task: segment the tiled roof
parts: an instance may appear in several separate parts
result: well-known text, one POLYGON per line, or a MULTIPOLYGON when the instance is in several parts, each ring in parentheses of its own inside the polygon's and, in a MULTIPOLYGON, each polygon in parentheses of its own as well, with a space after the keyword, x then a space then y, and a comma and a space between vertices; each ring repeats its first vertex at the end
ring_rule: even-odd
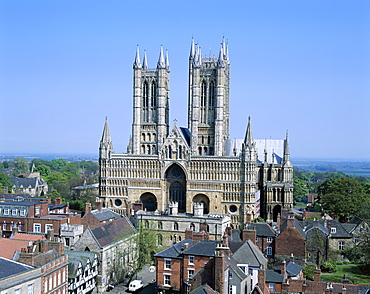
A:
POLYGON ((22 233, 18 233, 10 237, 10 239, 15 240, 32 241, 42 240, 46 240, 46 238, 44 234, 43 235, 39 234, 30 234, 22 233))
POLYGON ((135 229, 130 222, 126 216, 121 218, 101 225, 94 228, 90 229, 93 235, 101 247, 104 247, 122 238, 128 237, 135 233, 135 229))
POLYGON ((224 261, 225 259, 225 269, 228 265, 232 270, 237 276, 238 276, 240 280, 243 280, 248 277, 247 276, 237 265, 239 263, 232 257, 228 257, 226 254, 224 261))
POLYGON ((205 284, 197 288, 190 292, 190 294, 218 294, 218 292, 217 292, 211 288, 208 284, 205 284))
POLYGON ((190 247, 182 251, 182 253, 187 255, 206 256, 210 256, 208 257, 214 256, 214 253, 217 245, 215 241, 199 241, 191 245, 188 246, 190 247))
POLYGON ((15 261, 0 257, 0 279, 3 279, 13 275, 16 275, 29 270, 33 269, 33 267, 23 264, 16 262, 15 261))
POLYGON ((188 243, 189 245, 189 247, 192 243, 193 242, 192 239, 186 239, 171 246, 154 255, 155 257, 174 258, 182 258, 181 254, 182 254, 184 246, 184 244, 188 243))
POLYGON ((36 183, 38 183, 37 178, 10 178, 9 180, 17 187, 15 188, 20 188, 22 186, 24 188, 28 188, 30 185, 32 189, 36 187, 36 183))
POLYGON ((107 208, 104 208, 100 211, 97 209, 91 211, 91 212, 100 222, 107 221, 113 219, 117 219, 121 218, 121 215, 107 208))
POLYGON ((27 248, 28 244, 29 246, 29 241, 20 240, 16 240, 4 238, 0 238, 0 256, 8 259, 12 259, 16 250, 20 251, 23 248, 27 248))
MULTIPOLYGON (((294 219, 294 227, 303 238, 305 239, 305 233, 299 221, 295 218, 294 219)), ((286 219, 281 225, 281 232, 283 232, 287 227, 288 219, 286 219)))
POLYGON ((254 267, 260 267, 260 265, 265 265, 267 264, 267 260, 257 246, 249 239, 232 255, 232 257, 239 262, 237 263, 244 264, 249 264, 249 266, 254 267))

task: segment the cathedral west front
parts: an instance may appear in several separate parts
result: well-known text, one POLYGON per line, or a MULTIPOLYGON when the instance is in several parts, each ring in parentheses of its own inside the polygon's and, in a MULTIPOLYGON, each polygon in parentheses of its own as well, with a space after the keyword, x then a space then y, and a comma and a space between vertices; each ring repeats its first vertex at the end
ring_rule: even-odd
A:
POLYGON ((243 139, 229 139, 229 99, 230 64, 227 43, 223 40, 217 57, 203 56, 199 47, 192 40, 189 59, 188 112, 188 127, 177 126, 176 120, 170 127, 169 116, 170 69, 168 55, 161 47, 156 69, 149 69, 145 52, 141 60, 138 47, 133 65, 133 113, 132 132, 126 154, 115 154, 107 120, 104 127, 99 156, 100 168, 99 198, 104 205, 126 216, 132 208, 132 204, 140 202, 144 210, 154 212, 166 212, 171 204, 176 203, 179 213, 192 215, 196 205, 201 204, 205 215, 229 215, 234 228, 238 228, 250 218, 261 217, 269 221, 274 221, 282 209, 290 209, 293 205, 293 167, 290 161, 288 136, 281 140, 263 139, 254 139, 250 117, 243 139))

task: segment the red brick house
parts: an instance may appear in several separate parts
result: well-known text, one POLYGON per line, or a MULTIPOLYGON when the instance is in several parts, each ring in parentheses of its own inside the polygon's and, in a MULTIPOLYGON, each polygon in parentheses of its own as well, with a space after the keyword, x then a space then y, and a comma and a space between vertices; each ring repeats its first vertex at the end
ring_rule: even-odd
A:
POLYGON ((305 257, 305 246, 306 242, 305 233, 303 229, 298 220, 294 218, 293 213, 290 213, 285 221, 281 225, 280 230, 281 228, 280 234, 276 237, 275 250, 275 259, 282 261, 287 260, 293 255, 295 260, 298 264, 303 264, 305 257))

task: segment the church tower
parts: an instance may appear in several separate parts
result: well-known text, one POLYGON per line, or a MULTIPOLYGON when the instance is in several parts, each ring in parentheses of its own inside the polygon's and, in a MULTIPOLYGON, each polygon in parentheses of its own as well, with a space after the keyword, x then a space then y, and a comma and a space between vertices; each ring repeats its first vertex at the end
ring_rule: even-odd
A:
POLYGON ((224 40, 222 41, 218 57, 202 57, 200 46, 194 44, 194 40, 192 40, 189 61, 189 86, 188 109, 188 127, 191 133, 191 151, 192 155, 207 155, 224 156, 226 153, 225 146, 225 142, 229 137, 229 73, 230 69, 229 65, 228 48, 224 40))
POLYGON ((149 69, 146 54, 144 51, 143 63, 140 62, 140 57, 139 48, 137 48, 136 56, 133 66, 134 75, 133 94, 133 114, 132 135, 128 152, 135 154, 148 154, 146 155, 158 154, 158 149, 168 135, 169 131, 169 75, 170 71, 167 50, 164 58, 163 48, 161 45, 159 58, 156 69, 149 69))

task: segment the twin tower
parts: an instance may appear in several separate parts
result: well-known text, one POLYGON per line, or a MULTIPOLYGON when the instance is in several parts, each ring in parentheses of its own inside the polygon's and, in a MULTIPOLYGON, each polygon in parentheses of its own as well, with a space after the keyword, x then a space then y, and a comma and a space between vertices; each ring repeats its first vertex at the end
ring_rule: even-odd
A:
MULTIPOLYGON (((222 41, 218 57, 212 57, 202 58, 200 47, 194 44, 192 39, 189 61, 188 118, 188 128, 190 137, 190 151, 192 155, 209 155, 224 156, 226 151, 225 140, 229 138, 229 75, 230 69, 227 43, 222 41)), ((145 52, 141 63, 140 55, 138 47, 133 67, 134 71, 133 100, 133 116, 132 135, 128 149, 128 153, 137 154, 158 154, 161 145, 169 134, 169 98, 170 70, 168 53, 164 54, 161 46, 158 63, 155 69, 149 69, 145 52)))

